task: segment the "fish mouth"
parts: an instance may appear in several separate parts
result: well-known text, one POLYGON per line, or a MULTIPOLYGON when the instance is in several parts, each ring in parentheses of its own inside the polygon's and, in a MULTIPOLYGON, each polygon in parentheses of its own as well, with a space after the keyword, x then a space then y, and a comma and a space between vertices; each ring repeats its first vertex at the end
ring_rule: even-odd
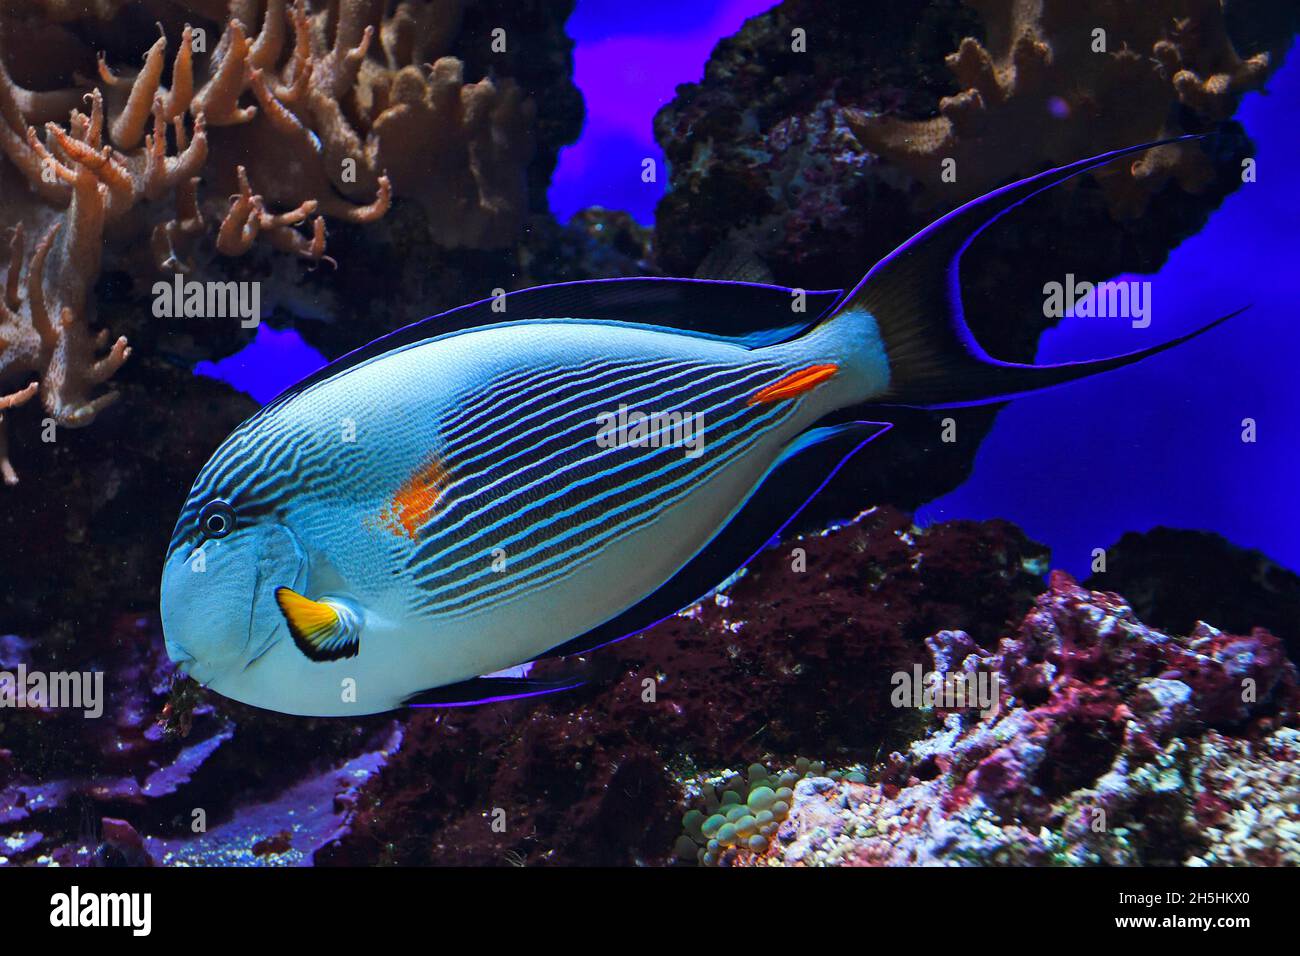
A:
POLYGON ((200 686, 205 688, 209 686, 210 681, 202 678, 198 673, 201 668, 201 663, 193 656, 169 642, 167 648, 168 655, 174 666, 176 673, 184 677, 197 682, 200 686))

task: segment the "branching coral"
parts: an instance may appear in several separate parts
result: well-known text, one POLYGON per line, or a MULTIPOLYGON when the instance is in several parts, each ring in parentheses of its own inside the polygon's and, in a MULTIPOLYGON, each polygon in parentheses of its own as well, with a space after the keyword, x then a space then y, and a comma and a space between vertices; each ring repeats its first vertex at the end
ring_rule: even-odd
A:
MULTIPOLYGON (((934 202, 972 197, 1025 172, 1024 156, 1057 165, 1113 148, 1175 136, 1185 131, 1177 120, 1177 107, 1184 106, 1208 122, 1230 117, 1242 92, 1261 87, 1270 65, 1267 52, 1241 59, 1227 37, 1220 0, 1162 0, 1142 5, 1109 0, 966 0, 984 17, 987 43, 968 36, 945 61, 963 90, 940 101, 938 117, 914 120, 847 110, 846 119, 865 148, 899 165, 926 187, 924 195, 934 202), (955 160, 955 182, 944 182, 944 160, 955 160), (1008 143, 1026 143, 1023 148, 1007 149, 1008 143)), ((1116 216, 1140 215, 1149 197, 1172 176, 1186 191, 1199 191, 1212 175, 1211 166, 1197 143, 1177 143, 1149 152, 1132 163, 1096 172, 1116 216)))
POLYGON ((113 139, 122 149, 140 138, 153 98, 164 97, 169 122, 188 111, 205 117, 211 129, 213 181, 226 192, 238 190, 219 235, 218 252, 241 254, 258 232, 267 230, 275 246, 318 260, 324 253, 324 222, 317 216, 310 236, 298 237, 293 228, 313 214, 355 223, 370 223, 386 214, 393 194, 410 198, 424 206, 434 239, 448 247, 496 248, 515 240, 527 209, 526 168, 533 155, 534 105, 512 80, 464 82, 462 61, 444 55, 460 23, 461 0, 401 1, 388 16, 386 0, 333 0, 327 3, 231 0, 227 24, 205 70, 198 67, 194 48, 198 28, 187 27, 171 69, 171 89, 164 87, 166 38, 156 41, 137 74, 114 74, 101 61, 100 80, 115 93, 110 105, 113 139), (266 203, 291 210, 278 215, 267 213, 266 203), (263 191, 253 197, 249 183, 263 191))
MULTIPOLYGON (((336 0, 313 11, 301 0, 287 13, 294 33, 293 51, 277 70, 268 54, 253 60, 249 83, 264 119, 235 131, 217 147, 217 156, 246 157, 252 181, 266 184, 267 195, 279 204, 294 205, 316 199, 325 215, 362 223, 384 214, 390 192, 419 202, 425 208, 434 237, 445 246, 498 247, 514 241, 527 208, 525 169, 532 156, 535 106, 511 80, 464 83, 462 61, 444 55, 460 17, 460 2, 415 3, 403 0, 387 18, 381 0, 336 0)), ((284 1, 270 0, 263 37, 284 1)))
MULTIPOLYGON (((137 149, 150 117, 173 124, 178 141, 184 136, 184 117, 192 114, 195 125, 225 130, 228 135, 214 137, 212 163, 217 181, 225 185, 237 179, 238 194, 231 196, 215 241, 218 253, 235 256, 247 251, 259 234, 266 234, 274 247, 315 261, 323 258, 325 249, 325 222, 318 214, 306 236, 295 228, 318 211, 350 222, 373 222, 389 209, 390 184, 384 175, 373 176, 374 202, 359 207, 339 198, 324 170, 328 164, 328 151, 291 110, 289 103, 343 94, 348 84, 328 81, 323 65, 311 59, 306 7, 301 2, 292 12, 298 40, 284 70, 293 78, 284 85, 269 79, 284 52, 289 15, 284 0, 269 0, 263 17, 257 17, 257 4, 238 0, 231 3, 231 16, 205 70, 195 64, 196 47, 206 47, 206 36, 187 24, 171 66, 171 87, 163 86, 168 39, 161 37, 150 48, 139 72, 115 74, 101 57, 98 74, 110 100, 109 134, 119 150, 137 149), (252 193, 248 164, 254 162, 265 180, 292 185, 272 187, 277 196, 299 196, 285 213, 271 213, 262 195, 252 193), (262 25, 256 36, 249 36, 244 20, 262 25), (252 138, 229 132, 245 126, 255 129, 252 138), (254 95, 260 106, 244 102, 254 95)), ((205 233, 196 183, 187 180, 178 196, 179 217, 154 229, 152 248, 161 265, 184 269, 183 249, 205 233)), ((364 45, 342 51, 342 61, 354 62, 364 55, 364 45)))
MULTIPOLYGON (((160 95, 146 101, 153 119, 153 132, 145 134, 130 107, 109 124, 102 95, 97 88, 87 95, 91 112, 71 111, 68 130, 47 121, 45 142, 30 123, 50 108, 44 99, 18 87, 0 65, 0 146, 42 201, 67 210, 48 227, 25 270, 22 223, 15 228, 6 274, 4 303, 0 306, 0 381, 9 387, 19 376, 37 378, 5 398, 8 408, 26 401, 38 389, 46 412, 58 426, 83 427, 116 398, 112 392, 93 398, 91 393, 117 371, 130 354, 125 338, 118 337, 104 358, 96 354, 108 345, 108 332, 90 333, 88 293, 100 271, 105 227, 124 217, 143 200, 157 200, 176 189, 182 217, 190 211, 195 177, 208 156, 204 115, 196 117, 192 136, 187 133, 180 109, 170 117, 177 152, 168 156, 168 101, 160 95), (122 149, 105 143, 107 132, 122 149)), ((0 443, 0 475, 8 485, 18 480, 4 445, 0 443)), ((161 235, 185 231, 181 216, 160 226, 161 235)))
MULTIPOLYGON (((84 286, 78 285, 85 268, 79 248, 87 230, 94 230, 94 220, 102 217, 102 207, 94 208, 102 196, 92 178, 85 185, 91 191, 88 199, 76 200, 93 206, 86 218, 75 218, 64 242, 60 240, 61 224, 54 225, 38 243, 24 278, 22 266, 24 248, 22 228, 15 230, 0 311, 0 370, 8 380, 17 375, 40 376, 20 389, 0 397, 0 410, 23 404, 39 392, 46 413, 58 425, 81 428, 118 397, 113 391, 92 398, 92 392, 108 380, 131 354, 125 338, 121 336, 108 348, 108 330, 92 333, 82 318, 82 306, 71 305, 84 296, 84 286), (62 286, 55 276, 66 268, 70 275, 68 289, 75 293, 61 300, 53 297, 62 286), (96 357, 107 346, 107 355, 96 357)), ((19 480, 9 460, 3 419, 0 415, 0 476, 7 485, 19 480)))
MULTIPOLYGON (((434 239, 446 246, 497 247, 515 240, 528 207, 525 169, 532 156, 535 107, 512 80, 464 82, 462 61, 445 55, 460 26, 462 0, 402 0, 391 8, 387 0, 244 0, 188 2, 147 1, 142 8, 192 14, 170 56, 166 29, 149 47, 138 70, 115 66, 101 52, 95 79, 73 76, 84 87, 27 90, 10 76, 0 55, 0 149, 29 188, 5 189, 4 223, 19 227, 12 246, 0 323, 0 413, 40 394, 48 414, 60 425, 85 425, 114 397, 92 394, 124 361, 129 351, 121 338, 102 359, 107 333, 91 334, 89 292, 99 274, 105 228, 127 240, 144 229, 155 268, 189 272, 206 238, 220 255, 241 256, 263 237, 272 248, 315 262, 326 260, 326 219, 366 225, 384 217, 395 194, 424 206, 434 239), (21 224, 42 236, 25 268, 21 224)), ((17 5, 0 14, 0 54, 34 11, 53 22, 79 20, 84 34, 95 36, 95 22, 129 10, 123 3, 48 0, 17 5)), ((0 474, 8 484, 17 480, 0 435, 0 474)), ((45 23, 47 37, 68 38, 66 29, 45 23)))
MULTIPOLYGON (((108 331, 90 332, 88 294, 100 271, 105 228, 122 220, 141 203, 176 194, 177 216, 155 226, 153 246, 163 263, 175 264, 173 248, 177 238, 193 236, 202 222, 196 199, 197 176, 208 158, 206 111, 195 112, 189 131, 185 119, 196 94, 189 67, 191 46, 184 41, 174 69, 172 91, 162 91, 157 84, 165 41, 161 39, 153 47, 141 74, 125 91, 105 66, 101 71, 111 99, 121 104, 111 114, 98 87, 86 95, 90 114, 72 109, 67 129, 49 120, 42 141, 34 125, 67 103, 68 91, 40 94, 21 89, 0 64, 0 148, 27 181, 36 198, 64 213, 55 215, 24 271, 23 223, 17 223, 6 273, 5 299, 0 309, 0 381, 5 387, 4 408, 23 403, 39 391, 45 411, 58 426, 83 427, 117 397, 113 391, 93 398, 92 393, 119 369, 131 352, 121 336, 102 358, 97 353, 108 345, 108 331), (176 150, 168 155, 169 131, 176 150), (35 379, 10 392, 24 378, 35 379)), ((203 90, 216 118, 230 120, 232 99, 218 97, 222 72, 203 90)), ((0 439, 0 477, 12 485, 18 477, 7 455, 7 439, 0 439)), ((243 208, 238 198, 232 203, 230 219, 243 208)))
MULTIPOLYGON (((21 222, 14 230, 0 311, 0 381, 8 388, 21 378, 35 379, 0 399, 0 409, 24 403, 39 391, 45 411, 57 426, 82 427, 117 398, 112 391, 92 398, 92 393, 118 370, 131 353, 122 336, 109 347, 107 329, 92 334, 88 320, 88 292, 100 270, 104 227, 124 215, 143 198, 161 195, 196 171, 206 154, 201 121, 192 140, 175 156, 166 155, 166 134, 150 135, 138 154, 127 156, 103 144, 104 118, 102 96, 92 92, 90 115, 73 110, 70 133, 52 123, 47 124, 48 146, 25 123, 18 89, 0 68, 0 145, 19 169, 34 176, 41 196, 68 209, 48 227, 24 269, 25 241, 21 222)), ((7 454, 7 439, 0 434, 0 476, 9 485, 18 480, 7 454)), ((161 113, 155 112, 155 128, 163 129, 161 113)))

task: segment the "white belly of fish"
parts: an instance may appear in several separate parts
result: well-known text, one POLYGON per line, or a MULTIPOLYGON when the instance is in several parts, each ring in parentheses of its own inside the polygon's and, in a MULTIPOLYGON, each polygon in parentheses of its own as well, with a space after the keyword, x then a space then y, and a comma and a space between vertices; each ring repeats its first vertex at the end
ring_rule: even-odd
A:
POLYGON ((653 592, 701 550, 751 492, 785 446, 783 435, 768 435, 754 451, 711 478, 687 498, 663 511, 651 524, 583 558, 570 575, 523 598, 512 600, 465 618, 438 624, 432 634, 418 631, 395 635, 393 646, 421 674, 440 678, 429 683, 403 677, 402 684, 407 693, 496 671, 530 659, 609 620, 653 592))

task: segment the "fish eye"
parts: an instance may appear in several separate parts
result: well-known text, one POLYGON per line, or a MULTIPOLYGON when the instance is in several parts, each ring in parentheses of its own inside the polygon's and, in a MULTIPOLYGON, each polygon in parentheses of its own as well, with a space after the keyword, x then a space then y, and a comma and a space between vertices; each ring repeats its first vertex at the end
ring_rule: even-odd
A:
POLYGON ((220 499, 214 499, 203 506, 199 513, 199 524, 203 533, 210 538, 222 538, 229 534, 235 528, 235 515, 234 510, 229 503, 220 499))

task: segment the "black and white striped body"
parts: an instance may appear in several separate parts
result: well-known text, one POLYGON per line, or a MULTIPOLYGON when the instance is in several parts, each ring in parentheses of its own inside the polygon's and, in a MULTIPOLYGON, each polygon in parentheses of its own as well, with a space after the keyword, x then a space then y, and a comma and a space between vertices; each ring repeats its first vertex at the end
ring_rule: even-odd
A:
POLYGON ((310 661, 288 640, 251 639, 260 660, 218 690, 238 699, 277 698, 281 710, 322 714, 385 711, 415 692, 511 667, 599 625, 650 593, 701 549, 748 497, 790 442, 824 414, 859 400, 882 381, 869 366, 848 362, 841 375, 803 396, 753 405, 750 397, 802 366, 844 359, 843 342, 862 341, 862 329, 827 326, 791 343, 753 351, 728 342, 614 324, 556 321, 494 327, 419 344, 315 385, 234 434, 200 477, 193 499, 223 496, 242 514, 248 509, 285 527, 306 553, 304 594, 340 596, 363 614, 364 628, 357 656, 332 662, 310 661), (696 454, 677 444, 611 445, 598 442, 600 416, 620 409, 702 416, 704 441, 696 454), (354 679, 357 702, 340 700, 339 686, 354 679), (423 478, 430 492, 411 503, 411 483, 423 478))

